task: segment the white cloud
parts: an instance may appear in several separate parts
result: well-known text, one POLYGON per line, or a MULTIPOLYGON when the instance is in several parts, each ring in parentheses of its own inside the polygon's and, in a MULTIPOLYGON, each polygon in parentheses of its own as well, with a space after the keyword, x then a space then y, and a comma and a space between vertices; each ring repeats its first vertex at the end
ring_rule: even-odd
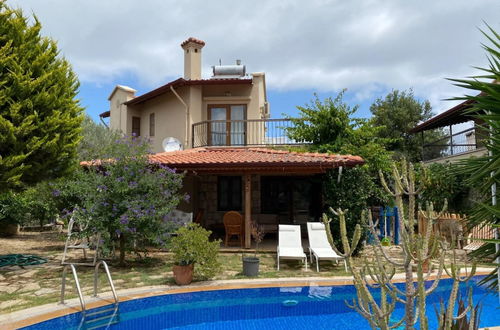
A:
POLYGON ((193 36, 207 41, 203 56, 205 75, 210 76, 209 68, 221 58, 223 63, 229 63, 240 57, 249 70, 267 72, 268 88, 281 90, 312 89, 326 91, 347 88, 357 91, 356 98, 363 99, 371 96, 381 89, 402 89, 412 87, 417 96, 429 99, 437 111, 447 107, 451 104, 441 100, 464 92, 447 82, 444 77, 463 77, 474 73, 471 65, 486 65, 486 59, 479 43, 485 40, 476 27, 484 27, 483 20, 499 31, 498 15, 500 4, 499 0, 411 1, 340 1, 317 0, 313 1, 205 1, 201 0, 177 1, 88 0, 82 1, 48 0, 9 0, 8 4, 22 7, 26 13, 34 11, 43 24, 43 32, 58 40, 62 53, 71 61, 82 82, 100 83, 114 81, 125 72, 135 74, 142 84, 152 88, 168 80, 182 75, 182 53, 179 45, 186 37, 193 36))

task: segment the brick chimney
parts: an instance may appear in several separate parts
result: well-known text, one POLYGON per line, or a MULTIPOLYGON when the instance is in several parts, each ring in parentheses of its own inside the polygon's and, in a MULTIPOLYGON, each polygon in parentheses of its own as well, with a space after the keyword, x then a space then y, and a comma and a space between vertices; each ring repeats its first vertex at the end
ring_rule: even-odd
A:
POLYGON ((195 38, 191 37, 181 43, 181 47, 183 48, 184 52, 184 79, 189 80, 196 80, 201 79, 201 51, 205 44, 205 42, 195 38))

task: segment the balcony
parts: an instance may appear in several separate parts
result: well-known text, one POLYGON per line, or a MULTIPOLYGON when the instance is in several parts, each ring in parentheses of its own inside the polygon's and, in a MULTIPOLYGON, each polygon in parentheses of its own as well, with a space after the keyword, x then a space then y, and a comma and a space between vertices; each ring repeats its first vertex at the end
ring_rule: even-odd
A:
POLYGON ((480 133, 473 127, 467 129, 451 135, 446 136, 438 140, 423 145, 423 161, 434 161, 442 159, 459 158, 466 155, 475 154, 476 150, 480 155, 484 149, 480 143, 481 137, 476 135, 480 133))
POLYGON ((214 120, 199 122, 192 125, 192 147, 221 146, 271 146, 307 144, 304 142, 298 142, 291 139, 286 135, 286 130, 294 125, 289 119, 250 119, 248 120, 214 120))

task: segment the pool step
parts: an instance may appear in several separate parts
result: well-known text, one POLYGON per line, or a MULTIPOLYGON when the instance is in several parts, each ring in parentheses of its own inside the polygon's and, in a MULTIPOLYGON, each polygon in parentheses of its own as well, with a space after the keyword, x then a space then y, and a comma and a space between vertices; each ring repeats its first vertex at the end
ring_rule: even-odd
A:
POLYGON ((74 264, 66 264, 63 269, 61 293, 61 304, 64 304, 66 275, 67 268, 71 269, 74 278, 81 307, 82 318, 79 329, 84 325, 84 329, 95 329, 103 327, 108 327, 119 322, 119 302, 107 263, 101 260, 96 264, 94 272, 94 297, 97 297, 98 287, 98 271, 100 266, 102 265, 104 269, 113 295, 114 301, 113 307, 101 309, 93 312, 88 313, 86 309, 86 305, 80 286, 75 266, 74 264), (91 317, 104 314, 109 312, 113 313, 109 315, 105 315, 93 318, 91 317))
POLYGON ((105 312, 117 310, 117 307, 112 307, 114 308, 103 309, 105 310, 100 310, 95 312, 87 313, 86 316, 88 317, 96 315, 105 313, 105 312))
POLYGON ((83 324, 84 325, 83 329, 90 330, 105 327, 107 328, 111 325, 116 324, 120 322, 118 306, 117 305, 113 308, 109 308, 86 314, 83 324), (94 318, 90 318, 88 317, 104 314, 109 312, 113 312, 110 314, 101 316, 94 318))

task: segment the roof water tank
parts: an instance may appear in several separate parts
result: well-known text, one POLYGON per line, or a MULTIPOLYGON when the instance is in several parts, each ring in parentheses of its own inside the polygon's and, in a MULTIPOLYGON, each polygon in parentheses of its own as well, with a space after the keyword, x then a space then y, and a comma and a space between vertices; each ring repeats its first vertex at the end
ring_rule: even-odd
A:
POLYGON ((246 69, 245 65, 240 65, 236 64, 238 65, 223 65, 213 66, 213 77, 216 78, 230 78, 236 77, 236 78, 245 76, 246 70, 246 69))

